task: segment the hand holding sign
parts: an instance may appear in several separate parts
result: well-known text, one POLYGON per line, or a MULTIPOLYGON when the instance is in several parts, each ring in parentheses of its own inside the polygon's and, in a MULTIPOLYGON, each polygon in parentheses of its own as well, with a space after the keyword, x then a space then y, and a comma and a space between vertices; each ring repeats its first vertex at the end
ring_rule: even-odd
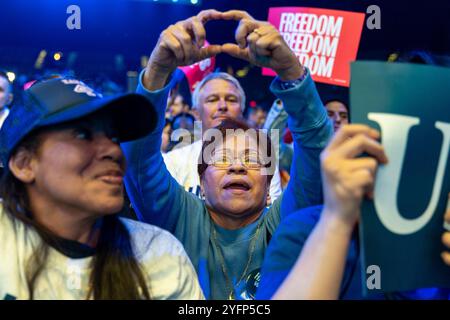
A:
MULTIPOLYGON (((450 267, 450 229, 447 228, 448 231, 443 233, 442 240, 443 244, 447 247, 449 251, 445 252, 443 252, 441 256, 442 256, 443 261, 450 267)), ((447 211, 444 218, 446 226, 449 227, 450 225, 450 194, 449 192, 447 211)))
POLYGON ((362 199, 365 194, 371 197, 374 183, 376 170, 379 163, 386 163, 387 159, 383 147, 377 140, 380 136, 379 132, 365 125, 354 125, 343 126, 336 134, 328 146, 321 155, 322 176, 324 189, 325 207, 324 205, 323 217, 332 219, 339 222, 343 229, 351 233, 355 224, 358 220, 360 211, 360 206, 362 199), (374 157, 357 157, 365 152, 374 157))
POLYGON ((279 75, 282 80, 294 80, 300 78, 303 73, 303 69, 295 55, 285 42, 276 28, 269 23, 255 20, 246 11, 230 10, 222 14, 222 18, 228 20, 240 20, 235 36, 237 44, 233 44, 229 43, 222 45, 222 52, 227 53, 230 55, 247 61, 258 66, 271 68, 279 75))

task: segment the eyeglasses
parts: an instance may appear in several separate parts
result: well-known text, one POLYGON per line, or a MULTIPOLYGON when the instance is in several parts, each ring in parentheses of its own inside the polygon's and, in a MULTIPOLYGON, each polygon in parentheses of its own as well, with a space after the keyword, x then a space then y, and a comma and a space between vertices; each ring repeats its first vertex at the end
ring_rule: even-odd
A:
MULTIPOLYGON (((221 151, 214 152, 210 159, 210 163, 209 164, 219 169, 227 169, 235 163, 236 159, 230 150, 219 150, 221 151)), ((248 169, 258 170, 265 166, 261 161, 261 156, 255 151, 251 151, 245 150, 237 157, 241 165, 248 169)))

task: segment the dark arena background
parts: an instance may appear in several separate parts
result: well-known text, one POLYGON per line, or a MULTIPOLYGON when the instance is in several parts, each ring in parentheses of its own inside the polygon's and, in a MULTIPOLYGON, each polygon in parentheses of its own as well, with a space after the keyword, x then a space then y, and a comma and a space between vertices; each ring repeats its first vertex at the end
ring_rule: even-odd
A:
MULTIPOLYGON (((278 300, 450 300, 450 0, 0 0, 0 247, 0 310, 48 312, 59 306, 59 317, 101 311, 128 317, 136 310, 154 318, 199 319, 282 319, 283 313, 306 318, 306 312, 334 317, 356 307, 355 303, 272 301, 278 300), (205 25, 206 46, 223 52, 203 56, 207 49, 198 43, 204 26, 195 19, 172 26, 207 9, 218 10, 205 25), (153 301, 150 306, 139 301, 87 302, 74 301, 34 303, 1 300, 36 300, 182 300, 169 302, 153 301), (212 128, 225 140, 206 141, 206 131, 212 128), (240 141, 250 129, 257 129, 261 136, 240 141), (246 41, 239 52, 235 35, 244 34, 246 41), (180 53, 202 58, 184 63, 180 53), (279 136, 262 133, 273 128, 279 136), (234 129, 232 140, 224 131, 234 129), (184 50, 173 50, 174 43, 184 50), (253 149, 245 143, 256 142, 253 149)), ((360 302, 358 317, 388 318, 383 307, 399 307, 418 315, 412 304, 360 302)), ((439 306, 448 318, 449 304, 422 304, 427 316, 439 306)))
MULTIPOLYGON (((257 20, 267 20, 269 7, 313 7, 366 13, 369 5, 378 5, 381 10, 381 29, 370 29, 363 27, 357 59, 382 60, 395 59, 399 56, 413 50, 431 52, 448 65, 450 48, 450 1, 433 0, 424 2, 396 0, 392 1, 338 0, 263 0, 177 0, 87 0, 83 1, 49 0, 0 0, 1 20, 0 69, 16 73, 15 88, 19 88, 27 80, 44 73, 58 72, 75 73, 77 77, 91 83, 102 83, 105 91, 133 91, 135 83, 132 79, 145 63, 161 32, 169 25, 196 14, 201 10, 213 8, 221 11, 234 9, 247 11, 257 20), (68 30, 66 21, 70 15, 66 11, 69 6, 75 4, 81 8, 81 29, 68 30)), ((234 75, 240 80, 247 94, 247 101, 254 101, 268 109, 274 97, 266 90, 260 90, 261 86, 266 87, 273 77, 261 76, 261 69, 225 55, 220 55, 216 62, 216 68, 234 75)), ((214 21, 206 25, 207 39, 210 43, 222 43, 234 41, 232 22, 214 21)), ((340 88, 319 84, 319 91, 324 94, 344 94, 340 88)))

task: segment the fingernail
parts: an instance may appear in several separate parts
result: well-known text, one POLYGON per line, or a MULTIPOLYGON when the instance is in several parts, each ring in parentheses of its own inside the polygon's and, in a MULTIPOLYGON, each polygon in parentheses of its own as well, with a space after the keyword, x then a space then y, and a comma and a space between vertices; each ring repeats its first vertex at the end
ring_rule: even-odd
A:
POLYGON ((443 226, 445 230, 446 229, 448 231, 450 231, 450 223, 446 222, 445 221, 443 226))

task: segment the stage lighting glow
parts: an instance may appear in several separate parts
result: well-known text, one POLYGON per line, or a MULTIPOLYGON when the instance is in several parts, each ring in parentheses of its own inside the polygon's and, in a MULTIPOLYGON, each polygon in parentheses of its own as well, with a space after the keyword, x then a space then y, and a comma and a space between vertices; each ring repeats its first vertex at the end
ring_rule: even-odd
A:
POLYGON ((37 69, 41 69, 44 61, 47 54, 47 51, 45 50, 41 50, 35 62, 35 68, 37 69))
POLYGON ((56 53, 55 53, 53 57, 55 61, 59 61, 61 59, 62 55, 62 53, 58 52, 56 53))
POLYGON ((191 3, 195 5, 196 4, 198 3, 198 0, 191 0, 191 3))
POLYGON ((10 82, 13 82, 15 80, 16 76, 14 72, 6 72, 6 74, 10 82))

